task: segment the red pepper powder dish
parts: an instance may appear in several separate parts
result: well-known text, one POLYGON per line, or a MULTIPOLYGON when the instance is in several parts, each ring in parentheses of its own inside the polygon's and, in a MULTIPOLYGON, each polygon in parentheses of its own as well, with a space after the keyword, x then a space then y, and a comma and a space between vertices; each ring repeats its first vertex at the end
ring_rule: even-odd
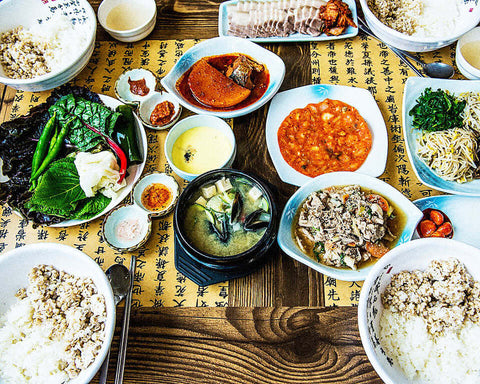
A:
POLYGON ((372 144, 372 139, 370 131, 366 122, 355 108, 338 100, 327 99, 317 104, 310 104, 305 107, 293 110, 285 119, 280 126, 278 132, 278 141, 281 154, 289 165, 302 174, 313 177, 326 173, 338 171, 356 171, 363 163, 369 154, 372 144))
POLYGON ((155 107, 151 114, 150 118, 150 122, 154 125, 161 126, 167 124, 171 120, 175 113, 175 109, 174 104, 169 101, 163 101, 155 106, 155 107))
POLYGON ((151 211, 160 211, 166 209, 170 204, 172 200, 172 192, 168 187, 163 184, 159 183, 153 183, 146 187, 141 196, 141 202, 145 208, 151 211))

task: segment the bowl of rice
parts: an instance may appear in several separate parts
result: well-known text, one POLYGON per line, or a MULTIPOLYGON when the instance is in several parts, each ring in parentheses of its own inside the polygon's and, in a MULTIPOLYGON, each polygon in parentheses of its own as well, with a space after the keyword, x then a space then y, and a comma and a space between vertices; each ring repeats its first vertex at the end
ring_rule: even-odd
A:
POLYGON ((369 360, 383 381, 388 384, 427 383, 480 383, 480 356, 477 352, 480 331, 480 249, 454 240, 441 238, 425 238, 411 241, 395 248, 376 263, 365 280, 361 293, 358 310, 358 320, 361 339, 369 360))
POLYGON ((0 82, 16 89, 35 92, 52 89, 65 83, 77 76, 87 64, 94 50, 96 31, 96 15, 87 0, 56 0, 55 2, 31 0, 2 0, 0 4, 0 82))
POLYGON ((457 40, 464 34, 476 26, 480 20, 480 5, 477 0, 359 0, 367 23, 376 36, 386 43, 393 46, 407 51, 420 52, 432 51, 451 44, 457 40))
POLYGON ((49 384, 88 384, 99 369, 110 347, 115 325, 115 305, 112 289, 106 275, 94 260, 84 253, 72 247, 61 244, 49 243, 39 243, 24 246, 5 253, 0 256, 0 278, 2 282, 0 289, 0 384, 44 383, 49 384))

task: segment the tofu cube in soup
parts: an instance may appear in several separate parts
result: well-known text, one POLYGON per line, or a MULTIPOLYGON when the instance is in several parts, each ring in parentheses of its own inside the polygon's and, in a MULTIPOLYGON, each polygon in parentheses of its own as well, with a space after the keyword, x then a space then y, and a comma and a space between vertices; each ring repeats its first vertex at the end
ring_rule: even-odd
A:
POLYGON ((216 186, 214 185, 208 185, 201 188, 203 197, 206 199, 208 199, 215 195, 217 192, 216 186))

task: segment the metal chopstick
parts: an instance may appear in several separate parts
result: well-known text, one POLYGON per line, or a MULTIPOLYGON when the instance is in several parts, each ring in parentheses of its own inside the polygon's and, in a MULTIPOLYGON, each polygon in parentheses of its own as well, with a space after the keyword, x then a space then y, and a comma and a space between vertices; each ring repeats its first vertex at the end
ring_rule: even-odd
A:
POLYGON ((117 363, 115 379, 115 384, 123 384, 123 379, 125 364, 127 344, 130 317, 131 309, 132 295, 134 280, 136 265, 136 257, 132 256, 131 260, 130 269, 131 285, 128 293, 125 300, 125 309, 123 319, 122 332, 120 340, 119 353, 117 363))
MULTIPOLYGON (((425 77, 406 57, 406 55, 401 51, 396 48, 389 45, 384 42, 383 43, 395 54, 415 73, 420 77, 425 77)), ((377 36, 376 37, 365 22, 364 20, 357 16, 359 23, 358 28, 364 33, 381 41, 377 36)))

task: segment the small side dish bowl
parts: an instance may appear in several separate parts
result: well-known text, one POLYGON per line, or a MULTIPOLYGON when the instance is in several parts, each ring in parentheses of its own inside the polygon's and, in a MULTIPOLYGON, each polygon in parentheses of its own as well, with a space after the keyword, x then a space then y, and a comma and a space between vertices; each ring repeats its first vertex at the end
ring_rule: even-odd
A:
POLYGON ((413 118, 409 115, 409 111, 415 106, 417 100, 426 88, 431 88, 433 92, 439 89, 448 91, 452 94, 458 95, 461 93, 471 91, 480 92, 480 81, 449 80, 414 77, 410 77, 405 84, 402 109, 403 119, 403 129, 407 152, 414 171, 419 181, 431 188, 448 193, 472 196, 480 196, 480 179, 464 183, 459 183, 455 181, 448 181, 443 179, 434 172, 425 162, 421 160, 417 154, 417 139, 421 134, 418 130, 414 129, 412 124, 413 118))
POLYGON ((360 4, 366 21, 373 33, 382 41, 390 45, 403 50, 414 52, 426 52, 435 50, 444 47, 453 43, 457 40, 464 34, 476 26, 480 20, 480 4, 475 0, 467 0, 460 2, 460 17, 458 21, 458 26, 454 31, 450 30, 442 36, 432 37, 411 36, 397 31, 388 27, 377 18, 368 6, 368 0, 360 0, 360 4))
POLYGON ((401 231, 397 236, 396 246, 410 240, 416 229, 417 225, 423 214, 415 205, 396 189, 388 184, 376 178, 354 172, 335 172, 318 176, 302 186, 288 201, 283 211, 280 222, 278 238, 278 242, 280 247, 285 253, 291 257, 321 273, 334 278, 346 281, 357 281, 364 280, 372 267, 370 263, 365 266, 361 266, 356 270, 332 267, 321 263, 314 260, 300 250, 295 241, 293 233, 294 225, 294 220, 299 208, 308 196, 313 192, 319 191, 328 187, 335 186, 358 185, 364 189, 379 194, 389 201, 395 204, 402 212, 405 217, 405 223, 401 231))
POLYGON ((0 34, 21 26, 28 29, 34 26, 38 27, 45 21, 53 16, 65 15, 72 23, 76 33, 84 35, 84 43, 75 50, 64 64, 57 69, 46 74, 29 79, 15 79, 7 76, 0 64, 0 83, 7 85, 19 90, 35 92, 50 90, 66 83, 78 75, 88 63, 95 47, 96 27, 96 19, 94 11, 87 0, 80 0, 73 2, 69 0, 56 0, 54 7, 50 2, 31 0, 5 0, 0 2, 0 34))
POLYGON ((163 173, 151 173, 141 178, 134 188, 132 193, 134 204, 135 204, 145 210, 150 216, 155 217, 165 216, 173 210, 178 200, 180 193, 180 187, 174 177, 163 173), (157 209, 153 209, 147 205, 148 203, 161 205, 157 209), (161 188, 161 190, 154 190, 149 193, 149 189, 157 186, 161 188), (161 199, 163 201, 154 201, 161 199))
POLYGON ((149 97, 155 92, 157 80, 155 75, 149 70, 142 68, 136 68, 123 72, 118 78, 115 83, 115 94, 118 99, 125 103, 133 106, 137 105, 149 97), (143 92, 138 91, 132 92, 130 82, 142 82, 142 87, 143 92), (148 91, 145 89, 148 88, 148 91))
POLYGON ((474 48, 471 48, 470 52, 470 56, 474 55, 478 58, 480 47, 480 26, 471 30, 460 38, 457 43, 455 57, 457 66, 461 73, 467 78, 471 80, 480 80, 480 69, 478 66, 474 66, 469 60, 471 60, 471 57, 466 58, 463 51, 465 49, 465 45, 475 43, 476 50, 474 52, 474 48))
MULTIPOLYGON (((383 309, 381 295, 390 282, 393 275, 402 271, 425 270, 432 260, 444 260, 454 257, 464 264, 475 280, 480 280, 480 265, 478 261, 480 257, 480 250, 472 246, 450 239, 431 238, 415 240, 399 246, 395 248, 383 257, 373 266, 364 283, 361 292, 358 310, 358 321, 360 334, 363 346, 369 359, 375 370, 386 384, 408 384, 412 382, 385 352, 379 340, 380 328, 379 324, 383 309)), ((414 383, 424 383, 418 380, 414 383)))
POLYGON ((16 301, 15 295, 18 290, 28 285, 28 275, 32 268, 42 264, 51 265, 58 270, 72 274, 77 277, 87 277, 92 279, 99 293, 104 296, 106 307, 105 338, 100 350, 92 364, 86 369, 80 372, 79 376, 68 383, 75 384, 87 384, 94 377, 102 364, 110 348, 115 326, 115 316, 116 310, 111 286, 105 274, 95 261, 84 253, 70 246, 52 243, 40 243, 36 244, 30 244, 13 250, 0 255, 0 278, 2 282, 0 289, 0 316, 3 316, 16 301))
POLYGON ((181 114, 182 108, 175 97, 166 92, 160 93, 155 92, 149 97, 140 103, 138 110, 138 115, 142 121, 144 125, 152 129, 161 130, 169 128, 177 122, 181 114), (157 105, 162 103, 171 103, 173 106, 173 113, 166 122, 158 125, 152 123, 151 116, 155 109, 157 105))
POLYGON ((268 150, 274 165, 282 181, 295 185, 300 186, 310 181, 312 177, 302 174, 289 165, 282 155, 279 144, 278 131, 285 118, 294 110, 298 108, 305 108, 308 104, 321 102, 326 99, 339 100, 356 108, 367 124, 372 136, 372 145, 369 153, 364 162, 355 172, 377 177, 383 173, 386 165, 388 149, 388 137, 385 123, 379 108, 373 96, 366 90, 361 88, 331 85, 309 85, 278 93, 272 100, 268 112, 266 126, 266 138, 268 150))
MULTIPOLYGON (((244 270, 251 271, 252 267, 258 263, 275 242, 278 226, 278 212, 276 203, 272 192, 265 182, 252 174, 237 170, 229 169, 218 169, 204 173, 188 184, 181 195, 175 210, 173 224, 176 237, 182 250, 202 266, 211 270, 221 271, 244 270), (191 208, 200 209, 199 205, 204 204, 208 209, 215 198, 217 202, 224 201, 219 208, 211 208, 221 215, 218 211, 226 206, 226 194, 236 188, 236 196, 232 203, 231 213, 226 209, 223 218, 224 224, 229 221, 233 231, 241 233, 232 240, 234 235, 229 232, 226 240, 220 240, 217 234, 215 238, 216 245, 210 246, 211 237, 205 246, 205 238, 199 237, 203 230, 194 225, 200 222, 199 216, 194 217, 191 208), (252 228, 247 228, 248 218, 247 210, 254 214, 261 211, 268 216, 268 220, 258 216, 252 224, 252 228), (230 255, 219 256, 203 251, 201 247, 214 248, 223 251, 235 253, 230 255), (233 219, 234 204, 237 199, 244 202, 239 205, 238 216, 233 219), (247 233, 253 234, 259 230, 264 230, 263 234, 255 235, 255 241, 248 241, 247 233), (190 228, 190 233, 187 223, 189 219, 196 230, 190 228), (204 197, 207 190, 211 197, 204 197), (220 192, 220 187, 225 188, 224 192, 220 192), (211 187, 215 191, 210 195, 211 187), (246 250, 236 253, 241 248, 246 250), (237 229, 233 229, 235 225, 239 225, 237 229), (231 215, 229 220, 226 215, 231 215), (246 199, 252 199, 248 203, 246 199), (222 247, 218 244, 222 242, 222 247)), ((205 220, 209 220, 209 216, 205 214, 205 220)))
POLYGON ((203 115, 195 115, 183 119, 173 126, 167 136, 165 142, 164 152, 168 162, 176 174, 186 180, 191 181, 199 175, 210 170, 220 168, 227 168, 231 166, 234 160, 236 153, 236 141, 232 128, 223 120, 215 116, 203 115), (195 128, 209 128, 209 133, 203 130, 193 134, 191 130, 195 128), (174 150, 174 146, 179 138, 183 141, 177 145, 174 150), (188 130, 191 134, 188 136, 183 136, 188 130), (219 142, 219 146, 215 148, 214 144, 219 142), (181 161, 185 163, 182 165, 176 163, 181 161), (186 165, 191 172, 185 170, 186 165), (199 172, 192 172, 197 168, 199 172), (175 155, 174 151, 178 151, 179 152, 175 155), (211 141, 215 138, 215 143, 211 141), (198 160, 198 164, 193 162, 198 160), (220 145, 223 141, 224 145, 220 145), (228 142, 228 146, 224 144, 228 142))
POLYGON ((168 92, 176 97, 183 106, 193 112, 200 114, 206 114, 224 118, 230 118, 245 115, 258 109, 271 99, 280 87, 285 75, 285 64, 279 56, 260 46, 245 39, 230 36, 213 38, 202 42, 196 45, 185 52, 172 69, 160 82, 168 92), (240 53, 248 56, 257 62, 265 66, 269 73, 269 81, 268 86, 265 92, 258 100, 253 103, 241 108, 223 111, 212 111, 207 108, 202 108, 195 105, 185 99, 176 87, 177 83, 184 73, 188 71, 192 66, 202 58, 219 55, 233 54, 240 53))
POLYGON ((119 206, 107 214, 103 220, 102 231, 103 237, 109 246, 114 249, 123 252, 129 252, 135 250, 144 245, 150 236, 152 224, 148 211, 134 204, 132 205, 123 205, 119 206))
MULTIPOLYGON (((134 3, 132 3, 127 0, 104 0, 100 5, 98 9, 98 20, 101 26, 114 38, 122 42, 136 42, 148 36, 154 29, 156 22, 157 8, 154 0, 139 0, 134 3), (117 8, 125 5, 126 9, 120 9, 120 13, 133 11, 138 13, 138 25, 130 29, 115 29, 109 26, 107 22, 108 14, 117 8)), ((125 15, 116 15, 117 20, 121 16, 125 17, 125 15)), ((132 15, 126 16, 131 19, 132 15)))

